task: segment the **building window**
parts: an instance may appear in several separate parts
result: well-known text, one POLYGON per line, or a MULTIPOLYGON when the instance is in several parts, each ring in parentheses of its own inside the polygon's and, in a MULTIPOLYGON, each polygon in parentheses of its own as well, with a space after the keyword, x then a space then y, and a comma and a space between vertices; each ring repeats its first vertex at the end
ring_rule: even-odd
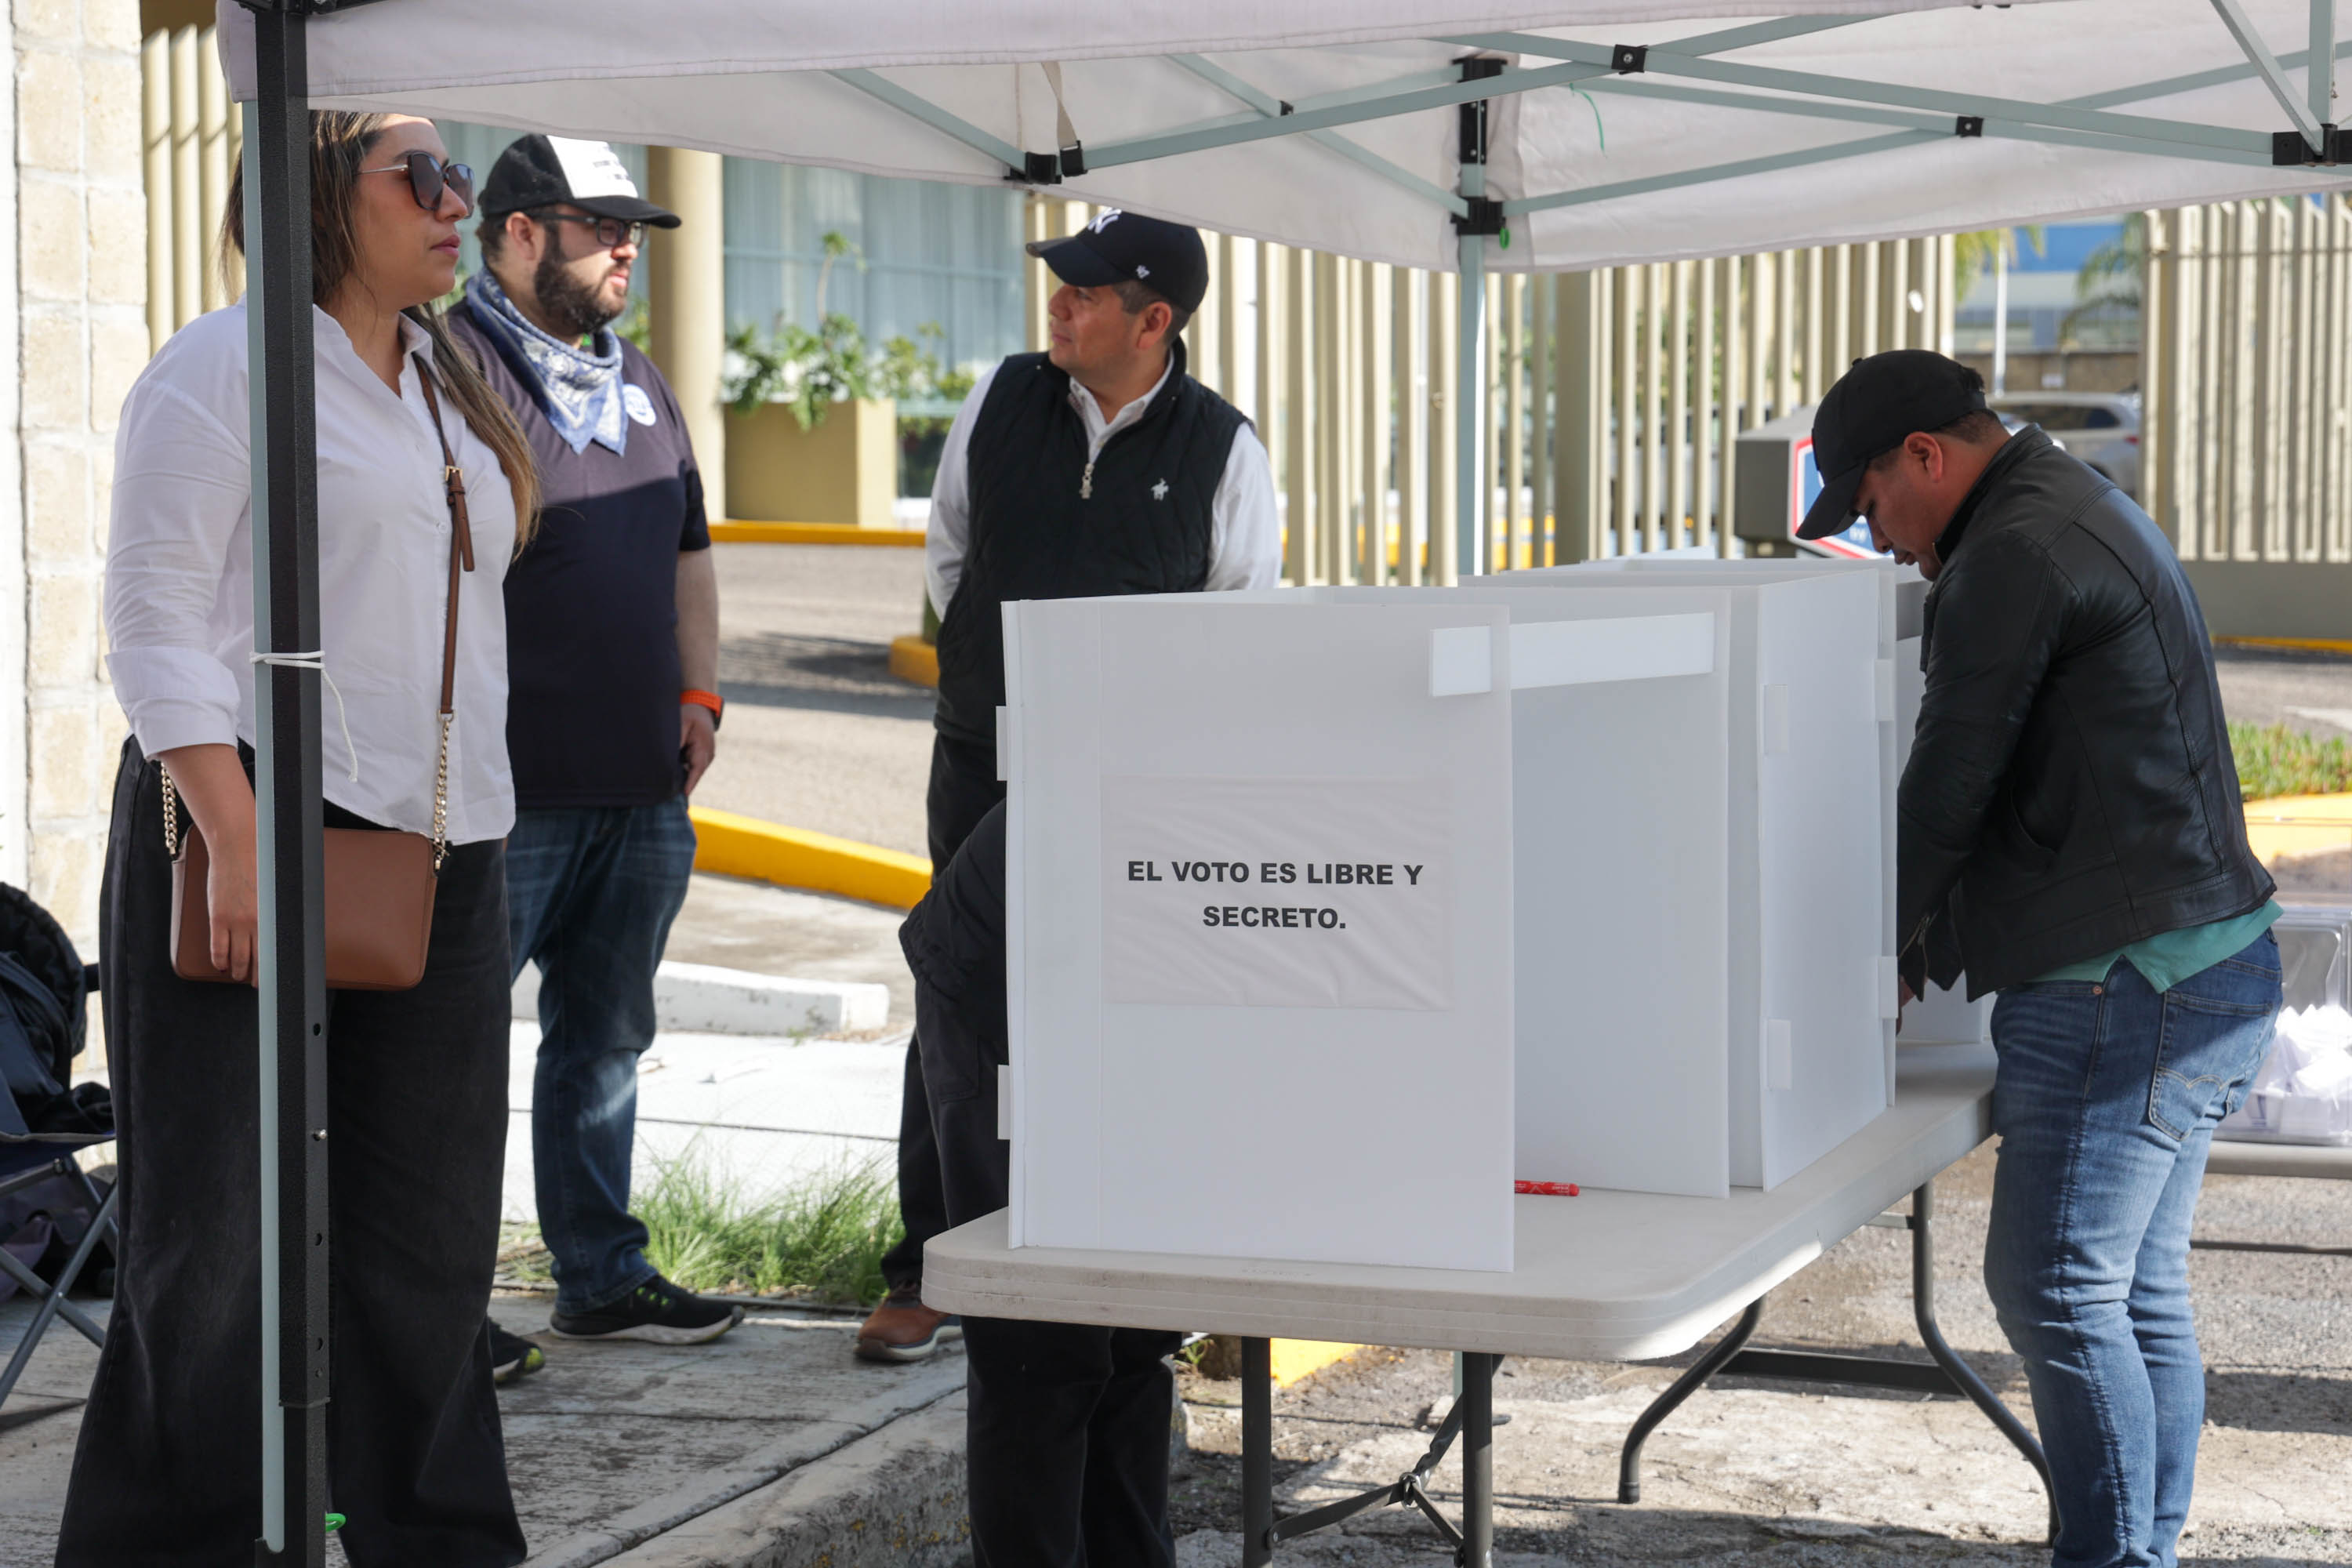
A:
POLYGON ((781 317, 814 328, 825 234, 839 233, 856 249, 826 274, 824 310, 856 321, 873 342, 937 326, 945 335, 935 350, 946 365, 989 364, 1024 347, 1020 193, 1006 189, 898 179, 730 157, 725 166, 725 305, 729 323, 771 332, 781 317))

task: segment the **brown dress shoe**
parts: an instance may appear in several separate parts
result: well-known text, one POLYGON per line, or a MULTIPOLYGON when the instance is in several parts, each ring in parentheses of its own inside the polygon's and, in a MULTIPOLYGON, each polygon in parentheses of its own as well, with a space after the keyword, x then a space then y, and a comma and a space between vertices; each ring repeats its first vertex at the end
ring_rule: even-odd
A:
POLYGON ((858 1358, 877 1363, 905 1363, 921 1361, 934 1354, 946 1342, 961 1338, 961 1319, 923 1306, 918 1288, 894 1289, 861 1325, 854 1351, 858 1358))

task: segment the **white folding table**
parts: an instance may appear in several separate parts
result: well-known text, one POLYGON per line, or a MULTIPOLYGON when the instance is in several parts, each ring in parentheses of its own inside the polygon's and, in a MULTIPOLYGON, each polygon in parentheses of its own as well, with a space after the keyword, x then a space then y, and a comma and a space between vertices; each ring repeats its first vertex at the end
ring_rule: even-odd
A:
POLYGON ((1716 1373, 1857 1384, 1969 1396, 2048 1479, 2039 1447, 2020 1423, 1945 1343, 1933 1318, 1932 1180, 1990 1137, 1993 1057, 1986 1047, 1918 1047, 1901 1051, 1896 1105, 1868 1128, 1774 1190, 1736 1189, 1727 1200, 1611 1192, 1516 1198, 1516 1268, 1499 1273, 1007 1246, 1003 1210, 935 1237, 925 1249, 925 1303, 976 1316, 1227 1333, 1244 1339, 1244 1563, 1267 1563, 1276 1543, 1385 1503, 1417 1506, 1456 1544, 1459 1563, 1485 1564, 1492 1546, 1492 1375, 1503 1354, 1593 1360, 1645 1360, 1681 1352, 1736 1312, 1740 1321, 1636 1422, 1621 1465, 1621 1500, 1637 1500, 1639 1448, 1651 1428, 1716 1373), (1463 1393, 1421 1462, 1393 1485, 1284 1520, 1274 1517, 1268 1340, 1276 1336, 1464 1352, 1463 1393), (1839 1354, 1745 1351, 1768 1294, 1856 1230, 1878 1223, 1913 1232, 1915 1316, 1934 1364, 1839 1354), (1428 1499, 1423 1482, 1458 1434, 1464 1446, 1464 1521, 1458 1532, 1428 1499), (1907 1193, 1915 1199, 1910 1215, 1887 1214, 1907 1193))
MULTIPOLYGON (((2212 1143, 2206 1174, 2251 1175, 2322 1180, 2352 1181, 2352 1148, 2234 1141, 2216 1139, 2212 1143)), ((2192 1248, 2352 1257, 2352 1246, 2196 1237, 2192 1248)))

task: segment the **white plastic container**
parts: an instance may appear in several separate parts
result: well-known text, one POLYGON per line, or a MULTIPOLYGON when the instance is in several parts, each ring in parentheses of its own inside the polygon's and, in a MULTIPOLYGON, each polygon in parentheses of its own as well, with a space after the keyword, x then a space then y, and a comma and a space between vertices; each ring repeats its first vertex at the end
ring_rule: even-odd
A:
POLYGON ((2214 1136, 2228 1140, 2352 1146, 2352 905, 2301 902, 2284 903, 2284 914, 2273 929, 2282 953, 2283 1008, 2270 1054, 2240 1108, 2220 1124, 2214 1136))

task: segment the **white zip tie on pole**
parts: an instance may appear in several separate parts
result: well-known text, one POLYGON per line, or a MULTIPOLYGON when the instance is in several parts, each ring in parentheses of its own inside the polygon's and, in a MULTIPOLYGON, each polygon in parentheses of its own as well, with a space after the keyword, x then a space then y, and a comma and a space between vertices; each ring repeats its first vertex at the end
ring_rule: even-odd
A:
POLYGON ((339 724, 350 760, 349 780, 356 784, 362 779, 356 751, 348 724, 347 710, 338 687, 325 668, 322 650, 277 653, 256 650, 249 656, 251 663, 316 671, 320 674, 336 701, 339 724))

